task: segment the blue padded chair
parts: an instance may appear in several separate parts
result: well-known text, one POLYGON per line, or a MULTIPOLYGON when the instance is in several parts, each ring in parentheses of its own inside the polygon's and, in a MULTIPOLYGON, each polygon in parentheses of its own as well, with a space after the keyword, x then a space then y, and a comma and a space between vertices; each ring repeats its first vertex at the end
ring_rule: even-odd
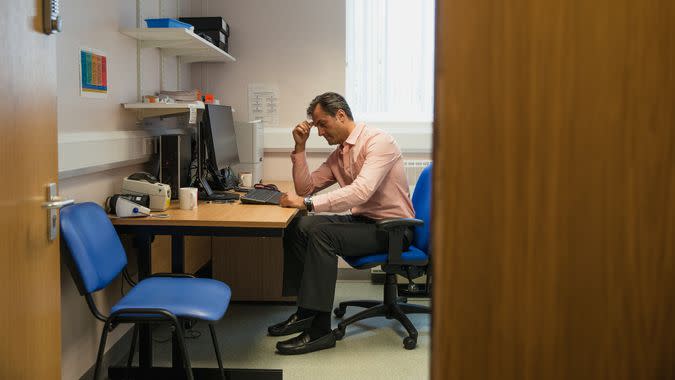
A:
POLYGON ((348 264, 357 269, 367 269, 377 266, 381 266, 386 275, 384 287, 384 302, 374 301, 353 301, 343 302, 333 311, 338 318, 343 317, 348 306, 354 306, 363 307, 367 309, 341 321, 333 333, 337 339, 342 339, 345 334, 346 326, 363 319, 374 317, 383 316, 389 319, 395 318, 402 324, 409 334, 403 341, 405 349, 412 349, 416 347, 418 332, 406 315, 412 313, 431 313, 430 307, 406 303, 407 299, 398 296, 397 273, 406 276, 412 285, 412 279, 419 277, 427 273, 427 280, 430 275, 430 245, 431 183, 431 173, 432 165, 428 165, 422 172, 416 184, 412 199, 417 219, 389 219, 378 221, 377 225, 379 229, 388 233, 389 237, 389 243, 388 252, 363 256, 344 257, 348 264), (411 226, 415 226, 414 240, 409 248, 403 253, 403 236, 405 229, 411 226))
MULTIPOLYGON (((198 279, 191 275, 177 274, 166 274, 150 277, 139 282, 112 307, 110 316, 106 317, 98 311, 91 294, 106 287, 123 271, 127 264, 126 254, 115 229, 103 209, 95 203, 81 203, 63 208, 60 213, 61 238, 63 246, 64 257, 80 293, 85 297, 88 305, 95 317, 105 323, 102 334, 95 369, 94 379, 98 379, 102 357, 104 353, 108 332, 121 323, 134 323, 133 337, 127 367, 131 365, 138 332, 137 323, 167 323, 171 325, 176 336, 188 380, 193 378, 190 362, 185 346, 183 328, 184 324, 196 321, 206 321, 209 325, 220 371, 221 380, 225 378, 219 347, 215 334, 214 323, 221 319, 227 310, 231 296, 230 288, 222 282, 210 279, 198 279)), ((125 271, 125 279, 134 285, 128 277, 125 271)))

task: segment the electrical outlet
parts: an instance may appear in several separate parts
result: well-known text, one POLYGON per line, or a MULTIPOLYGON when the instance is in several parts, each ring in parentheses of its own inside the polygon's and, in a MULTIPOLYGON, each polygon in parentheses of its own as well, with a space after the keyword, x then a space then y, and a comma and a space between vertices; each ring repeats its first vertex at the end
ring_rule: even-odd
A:
POLYGON ((155 138, 153 137, 148 137, 143 139, 143 154, 146 155, 154 154, 155 152, 155 138))

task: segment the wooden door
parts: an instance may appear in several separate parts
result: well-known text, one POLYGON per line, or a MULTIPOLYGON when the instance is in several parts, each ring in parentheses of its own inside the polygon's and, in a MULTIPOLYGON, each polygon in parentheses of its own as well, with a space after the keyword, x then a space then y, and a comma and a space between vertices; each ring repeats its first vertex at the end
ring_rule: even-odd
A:
POLYGON ((675 2, 671 0, 455 0, 438 2, 433 251, 435 264, 432 363, 432 379, 675 379, 675 115, 675 2))
POLYGON ((59 274, 60 270, 59 241, 48 241, 47 211, 41 207, 46 198, 46 185, 57 182, 56 68, 55 37, 42 34, 40 1, 4 0, 0 4, 0 171, 0 301, 2 308, 0 315, 0 379, 59 379, 61 359, 60 286, 59 274))

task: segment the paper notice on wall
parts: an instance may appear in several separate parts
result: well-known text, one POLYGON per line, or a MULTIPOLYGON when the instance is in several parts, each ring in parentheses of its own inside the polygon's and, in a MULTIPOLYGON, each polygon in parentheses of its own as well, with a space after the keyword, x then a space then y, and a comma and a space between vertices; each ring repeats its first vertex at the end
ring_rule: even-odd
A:
POLYGON ((249 84, 248 89, 248 94, 249 120, 262 120, 262 124, 264 128, 271 127, 279 127, 279 111, 278 107, 279 97, 279 90, 277 85, 261 84, 249 84))

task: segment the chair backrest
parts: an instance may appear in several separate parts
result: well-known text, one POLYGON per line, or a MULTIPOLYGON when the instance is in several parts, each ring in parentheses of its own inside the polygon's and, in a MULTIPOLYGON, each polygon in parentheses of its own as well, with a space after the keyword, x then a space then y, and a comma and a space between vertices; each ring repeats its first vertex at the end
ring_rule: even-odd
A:
POLYGON ((71 260, 71 271, 76 269, 77 273, 72 273, 81 293, 91 293, 106 287, 111 281, 117 277, 127 264, 126 254, 116 231, 102 207, 92 202, 74 204, 60 210, 60 220, 61 238, 65 244, 71 260))
POLYGON ((415 228, 415 235, 413 245, 419 249, 429 254, 430 233, 432 189, 431 179, 432 163, 423 170, 416 183, 412 198, 413 206, 415 210, 415 217, 424 221, 424 225, 415 228))

